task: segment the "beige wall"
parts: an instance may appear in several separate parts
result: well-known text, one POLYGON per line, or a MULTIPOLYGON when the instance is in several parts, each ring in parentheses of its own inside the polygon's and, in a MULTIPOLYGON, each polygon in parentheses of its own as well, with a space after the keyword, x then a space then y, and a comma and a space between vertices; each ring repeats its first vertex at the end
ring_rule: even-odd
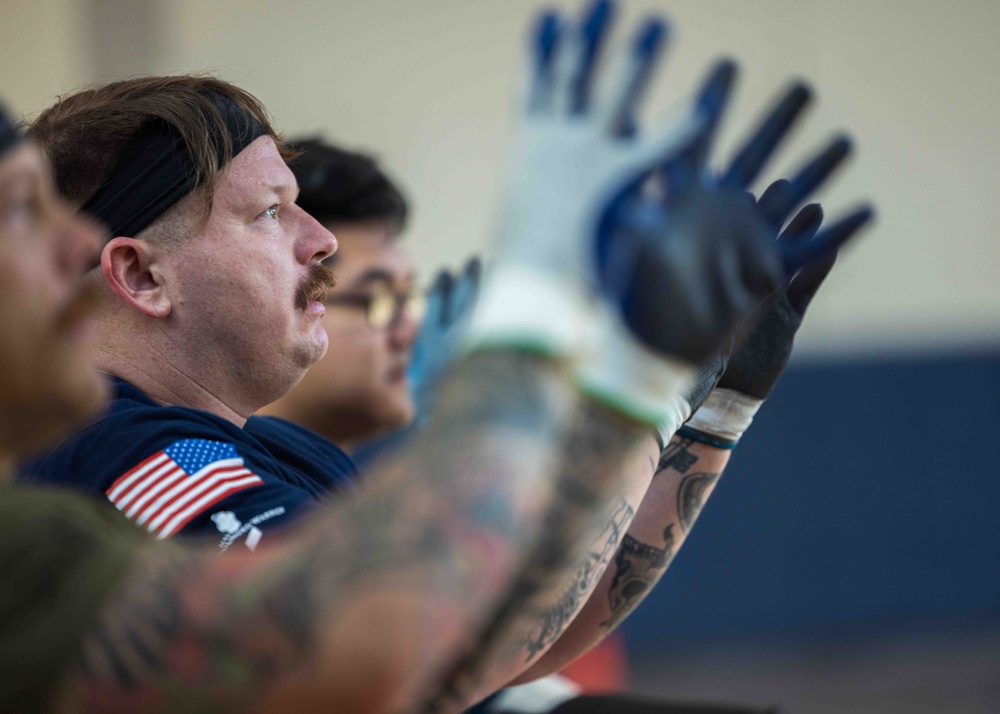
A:
POLYGON ((0 0, 0 96, 13 110, 37 112, 51 102, 53 97, 92 79, 93 69, 86 47, 86 36, 81 31, 83 8, 82 3, 62 0, 0 0))
MULTIPOLYGON (((1000 332, 1000 202, 995 198, 1000 186, 1000 84, 994 75, 1000 70, 1000 3, 993 0, 839 0, 696 0, 628 2, 629 18, 655 8, 668 12, 677 29, 661 84, 649 103, 651 121, 695 82, 710 59, 725 51, 744 63, 745 72, 724 140, 727 147, 784 80, 797 74, 812 80, 819 90, 819 105, 769 175, 776 178, 799 155, 839 128, 849 128, 858 140, 858 157, 824 198, 830 215, 864 197, 875 199, 881 216, 877 228, 846 254, 817 303, 801 342, 806 351, 996 340, 1000 332)), ((269 0, 0 0, 0 94, 25 112, 38 112, 58 93, 93 78, 137 73, 211 70, 259 94, 289 134, 322 131, 328 138, 377 152, 408 189, 417 210, 408 242, 420 265, 428 270, 442 263, 457 264, 465 254, 487 246, 524 43, 524 25, 539 3, 526 0, 359 0, 280 2, 269 0)))

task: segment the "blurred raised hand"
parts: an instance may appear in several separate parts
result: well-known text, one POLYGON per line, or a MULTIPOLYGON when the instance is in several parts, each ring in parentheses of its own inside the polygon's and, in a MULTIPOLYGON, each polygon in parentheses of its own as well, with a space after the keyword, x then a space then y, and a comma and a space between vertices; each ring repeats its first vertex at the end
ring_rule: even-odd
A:
MULTIPOLYGON (((674 411, 659 425, 664 441, 700 404, 724 370, 735 329, 775 293, 788 286, 802 269, 807 278, 829 263, 836 251, 873 217, 871 207, 860 206, 822 232, 804 235, 799 220, 776 242, 775 237, 796 207, 829 179, 852 151, 847 135, 836 136, 789 179, 773 183, 755 204, 747 191, 810 102, 811 89, 796 82, 779 97, 723 172, 716 174, 706 164, 734 83, 737 67, 728 60, 714 66, 696 96, 691 110, 698 118, 699 130, 651 173, 637 176, 608 201, 596 235, 596 262, 600 288, 631 333, 647 349, 701 366, 683 400, 673 400, 674 411)), ((634 132, 635 121, 622 122, 634 132)), ((631 117, 636 111, 630 107, 624 113, 631 117)))
POLYGON ((470 314, 478 292, 482 268, 478 257, 472 257, 466 263, 461 273, 455 275, 446 269, 440 270, 427 294, 426 311, 414 347, 408 374, 415 401, 418 421, 428 413, 432 407, 434 390, 446 368, 451 363, 460 334, 470 314))

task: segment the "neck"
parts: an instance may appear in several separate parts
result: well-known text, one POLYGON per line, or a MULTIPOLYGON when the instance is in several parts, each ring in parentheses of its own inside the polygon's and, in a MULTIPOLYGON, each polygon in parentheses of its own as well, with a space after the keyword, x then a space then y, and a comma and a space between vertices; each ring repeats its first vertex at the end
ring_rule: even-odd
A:
POLYGON ((96 360, 96 369, 129 382, 155 402, 165 406, 178 406, 196 409, 211 413, 233 423, 242 429, 250 415, 230 406, 181 370, 172 365, 164 355, 157 360, 154 371, 151 361, 134 359, 101 349, 96 360))

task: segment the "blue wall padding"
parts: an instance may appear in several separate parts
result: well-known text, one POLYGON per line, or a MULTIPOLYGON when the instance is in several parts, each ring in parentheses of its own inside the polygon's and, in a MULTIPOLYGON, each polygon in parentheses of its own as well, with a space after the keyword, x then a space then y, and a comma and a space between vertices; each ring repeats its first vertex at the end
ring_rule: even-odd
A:
POLYGON ((901 358, 791 367, 745 436, 709 504, 659 588, 624 625, 630 647, 640 650, 669 643, 789 636, 797 638, 890 629, 915 621, 943 623, 1000 619, 1000 464, 997 447, 1000 424, 1000 350, 984 356, 901 358))

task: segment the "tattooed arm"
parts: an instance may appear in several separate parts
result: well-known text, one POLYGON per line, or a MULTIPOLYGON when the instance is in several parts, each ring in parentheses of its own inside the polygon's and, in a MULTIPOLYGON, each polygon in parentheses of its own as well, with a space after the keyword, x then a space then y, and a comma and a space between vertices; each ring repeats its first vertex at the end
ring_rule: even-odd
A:
MULTIPOLYGON (((526 562, 527 582, 544 581, 557 554, 537 542, 544 517, 547 531, 572 533, 575 527, 557 514, 572 512, 585 521, 597 506, 587 482, 557 482, 553 450, 576 398, 552 362, 513 354, 486 354, 468 359, 444 388, 437 416, 409 449, 373 475, 362 494, 315 520, 304 530, 249 557, 216 558, 201 552, 150 546, 108 603, 84 650, 83 659, 59 702, 60 708, 108 711, 228 710, 283 711, 407 711, 455 655, 480 641, 490 612, 518 613, 523 601, 516 596, 497 602, 526 562)), ((619 438, 624 446, 637 426, 620 418, 619 438)), ((502 622, 490 630, 502 640, 506 630, 502 622)))
POLYGON ((594 402, 583 401, 558 452, 561 456, 556 484, 557 496, 546 519, 542 538, 528 558, 529 563, 464 656, 457 661, 424 712, 457 712, 501 687, 526 668, 536 652, 541 653, 560 634, 594 586, 635 513, 630 503, 638 503, 642 494, 623 477, 631 472, 621 464, 639 465, 646 470, 646 483, 639 486, 641 491, 648 483, 657 449, 647 427, 632 422, 594 402), (597 534, 603 532, 598 554, 587 553, 597 534), (577 585, 567 593, 569 582, 577 585))
MULTIPOLYGON (((533 664, 512 683, 526 682, 556 671, 595 645, 622 622, 650 592, 662 576, 689 533, 729 459, 731 451, 712 447, 676 435, 664 450, 651 483, 608 567, 603 570, 589 599, 575 598, 576 614, 563 619, 569 625, 560 633, 550 633, 546 641, 551 647, 540 656, 531 656, 533 664)), ((589 555, 595 558, 605 550, 605 544, 599 538, 589 555)), ((543 615, 542 623, 552 619, 554 610, 543 615)))

